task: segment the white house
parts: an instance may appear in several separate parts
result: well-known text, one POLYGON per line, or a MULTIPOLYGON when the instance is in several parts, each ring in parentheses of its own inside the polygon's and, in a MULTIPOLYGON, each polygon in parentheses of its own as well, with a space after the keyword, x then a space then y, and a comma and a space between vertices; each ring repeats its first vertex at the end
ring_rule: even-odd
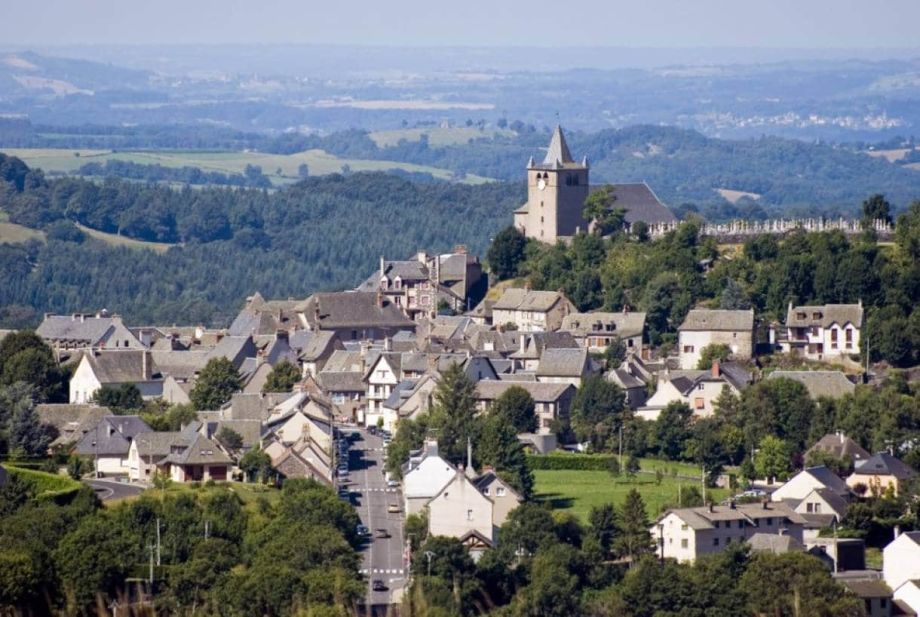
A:
POLYGON ((883 576, 885 581, 894 592, 894 598, 903 602, 916 612, 920 614, 920 531, 914 531, 901 534, 883 549, 883 576))
POLYGON ((514 324, 520 332, 529 332, 556 331, 562 326, 563 319, 570 314, 576 312, 574 305, 561 293, 557 291, 535 291, 524 288, 507 288, 499 300, 492 305, 492 323, 498 326, 503 326, 507 324, 514 324))
POLYGON ((144 350, 108 350, 87 353, 83 355, 70 381, 69 388, 69 403, 91 403, 95 394, 102 386, 116 386, 126 384, 135 384, 145 399, 160 397, 163 392, 163 379, 149 352, 144 350))
POLYGON ((462 467, 456 470, 453 476, 427 504, 430 535, 453 537, 460 539, 478 537, 477 539, 486 539, 490 544, 494 544, 493 503, 465 474, 462 467))
POLYGON ((717 552, 734 543, 746 541, 756 534, 772 534, 787 535, 802 543, 804 519, 787 505, 782 503, 732 504, 727 506, 715 505, 703 507, 668 510, 650 529, 653 539, 657 542, 657 555, 683 562, 692 562, 700 556, 717 552))
POLYGON ((369 362, 363 378, 367 385, 366 397, 367 407, 365 418, 366 425, 370 426, 376 424, 378 416, 382 415, 383 404, 390 396, 393 390, 400 381, 400 374, 401 354, 397 353, 386 352, 379 354, 377 358, 369 362))
POLYGON ((790 303, 787 312, 785 327, 785 340, 777 341, 781 350, 787 353, 794 351, 803 357, 814 360, 830 360, 853 354, 859 354, 860 344, 860 335, 864 320, 864 312, 861 301, 856 304, 830 304, 817 306, 794 306, 790 303))
POLYGON ((581 385, 583 379, 589 376, 592 371, 591 359, 586 348, 544 348, 535 374, 538 382, 543 383, 570 384, 577 388, 581 385))
POLYGON ((722 364, 715 362, 709 370, 697 370, 693 369, 659 372, 655 393, 637 411, 637 415, 646 420, 656 420, 662 409, 672 402, 683 403, 690 407, 696 417, 709 417, 715 412, 715 403, 725 388, 736 395, 751 382, 751 375, 738 364, 729 362, 722 364))
POLYGON ((139 416, 126 415, 122 416, 113 416, 104 417, 80 438, 74 449, 74 454, 92 459, 96 474, 103 476, 128 476, 131 470, 130 453, 134 438, 152 430, 139 416))
POLYGON ((792 500, 797 503, 809 496, 814 491, 820 489, 826 489, 841 497, 848 497, 850 492, 845 482, 824 465, 803 469, 771 494, 771 501, 778 502, 792 500))
POLYGON ((554 421, 568 416, 572 401, 576 393, 576 388, 568 383, 543 383, 523 381, 502 381, 484 380, 476 383, 476 392, 477 406, 481 412, 487 411, 492 404, 510 388, 519 387, 527 391, 535 401, 535 411, 538 421, 538 433, 543 434, 551 433, 554 421))
POLYGON ((518 507, 523 500, 521 496, 516 490, 503 480, 491 469, 484 469, 482 474, 475 478, 473 481, 478 490, 492 501, 492 520, 493 526, 496 530, 504 524, 512 510, 518 507))
POLYGON ((729 347, 735 360, 747 360, 753 356, 754 326, 754 310, 725 310, 691 309, 679 329, 679 345, 680 367, 684 369, 695 369, 699 362, 702 350, 711 345, 723 344, 729 347))
POLYGON ((424 450, 420 459, 410 459, 408 470, 403 474, 403 493, 405 501, 405 511, 407 515, 421 512, 425 505, 443 489, 453 478, 457 470, 449 463, 439 456, 437 442, 433 440, 428 440, 425 445, 424 450))

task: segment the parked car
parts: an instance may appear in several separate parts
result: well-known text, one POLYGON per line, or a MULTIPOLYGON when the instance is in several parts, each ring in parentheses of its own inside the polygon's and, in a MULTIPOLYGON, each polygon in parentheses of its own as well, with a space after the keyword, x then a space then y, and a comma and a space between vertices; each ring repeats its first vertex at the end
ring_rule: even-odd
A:
POLYGON ((362 537, 366 537, 370 535, 370 531, 365 525, 359 524, 356 528, 356 532, 358 536, 362 537))
POLYGON ((391 537, 391 535, 387 530, 383 528, 380 528, 375 531, 375 538, 385 539, 391 537))
POLYGON ((380 579, 374 579, 372 582, 372 589, 375 591, 386 591, 388 588, 384 582, 380 579))
POLYGON ((397 503, 390 503, 387 508, 387 512, 390 513, 397 513, 401 512, 401 508, 399 504, 397 503))
POLYGON ((400 484, 398 480, 392 479, 388 481, 387 482, 387 487, 392 488, 400 487, 399 486, 400 484))

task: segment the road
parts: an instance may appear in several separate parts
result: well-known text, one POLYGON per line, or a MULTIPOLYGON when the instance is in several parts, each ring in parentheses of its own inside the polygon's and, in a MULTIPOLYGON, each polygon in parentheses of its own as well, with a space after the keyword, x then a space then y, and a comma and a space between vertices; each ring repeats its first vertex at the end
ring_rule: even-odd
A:
POLYGON ((110 479, 91 479, 84 482, 92 487, 99 498, 103 501, 116 500, 139 495, 146 489, 139 485, 120 482, 110 479))
POLYGON ((384 475, 384 446, 381 438, 370 434, 364 429, 351 429, 360 432, 362 438, 352 444, 349 456, 349 488, 352 492, 352 499, 362 523, 370 529, 372 536, 362 551, 363 562, 361 572, 368 580, 367 602, 369 606, 379 606, 398 602, 406 581, 404 554, 405 544, 403 535, 404 515, 402 511, 403 499, 399 489, 387 487, 384 475), (376 579, 382 580, 389 590, 376 592, 371 589, 371 582, 376 579), (388 513, 389 504, 399 504, 400 513, 388 513), (390 537, 386 538, 373 537, 384 528, 390 537))

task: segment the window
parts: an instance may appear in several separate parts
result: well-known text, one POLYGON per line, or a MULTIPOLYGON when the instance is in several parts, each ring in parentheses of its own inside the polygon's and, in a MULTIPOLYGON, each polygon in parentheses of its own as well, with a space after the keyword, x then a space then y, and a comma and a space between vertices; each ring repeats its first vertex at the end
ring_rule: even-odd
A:
POLYGON ((704 409, 705 407, 705 399, 702 397, 696 397, 694 403, 695 409, 700 410, 704 409))
POLYGON ((487 496, 490 494, 490 490, 487 486, 486 488, 482 489, 482 493, 487 496))
POLYGON ((720 522, 718 521, 714 521, 713 526, 714 524, 714 528, 718 529, 720 526, 720 522))
POLYGON ((682 539, 681 542, 681 548, 686 549, 688 548, 688 539, 682 539))
POLYGON ((814 513, 814 504, 812 503, 807 503, 806 506, 806 512, 810 514, 814 513))
POLYGON ((731 543, 731 538, 729 537, 728 536, 725 540, 725 544, 727 545, 731 543))
POLYGON ((503 487, 496 487, 496 496, 501 497, 505 496, 505 488, 503 487))
POLYGON ((686 524, 682 524, 681 526, 681 530, 684 531, 686 531, 688 529, 688 525, 686 524))
POLYGON ((694 346, 690 345, 685 345, 683 348, 683 352, 686 353, 693 353, 694 351, 694 346))
POLYGON ((772 526, 773 524, 773 518, 769 517, 766 520, 766 525, 768 526, 772 526))
POLYGON ((473 519, 473 511, 472 509, 468 509, 467 512, 467 521, 472 521, 473 519))
POLYGON ((851 343, 853 339, 853 330, 849 328, 845 330, 845 339, 847 343, 851 343))
POLYGON ((818 326, 812 326, 811 329, 811 335, 814 336, 818 336, 819 332, 819 330, 818 326))
POLYGON ((815 503, 814 506, 814 513, 816 514, 820 514, 821 512, 821 504, 819 503, 815 503))
POLYGON ((720 538, 717 537, 713 538, 713 546, 719 546, 719 539, 720 538))

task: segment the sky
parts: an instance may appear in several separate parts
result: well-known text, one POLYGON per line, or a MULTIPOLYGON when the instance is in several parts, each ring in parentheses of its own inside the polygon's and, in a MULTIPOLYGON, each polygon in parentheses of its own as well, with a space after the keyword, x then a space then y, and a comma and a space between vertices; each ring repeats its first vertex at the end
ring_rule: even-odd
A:
POLYGON ((3 46, 113 44, 288 44, 292 43, 406 46, 489 46, 746 47, 783 48, 891 48, 920 46, 920 0, 568 0, 463 0, 448 2, 437 0, 171 0, 0 0, 0 42, 3 46))

